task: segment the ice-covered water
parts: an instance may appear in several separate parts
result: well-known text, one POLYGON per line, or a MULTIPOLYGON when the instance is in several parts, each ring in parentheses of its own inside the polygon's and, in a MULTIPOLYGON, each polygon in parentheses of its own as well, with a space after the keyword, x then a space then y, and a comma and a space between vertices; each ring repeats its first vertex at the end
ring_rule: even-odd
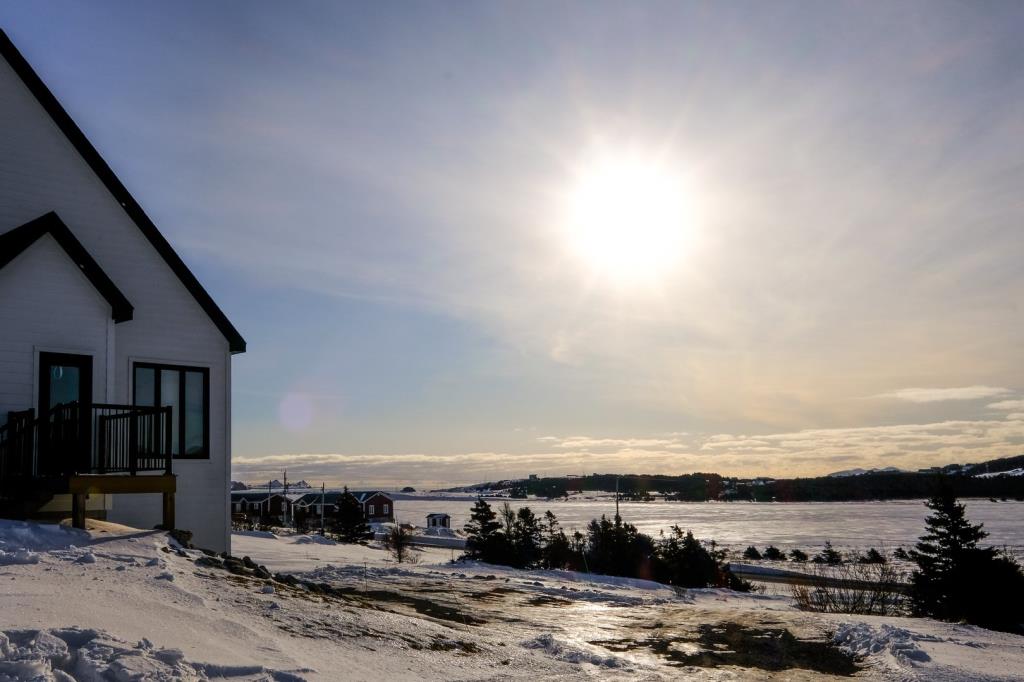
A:
MULTIPOLYGON (((910 547, 922 533, 927 510, 921 500, 907 501, 826 503, 747 503, 621 502, 620 512, 624 520, 637 526, 641 531, 655 536, 677 524, 705 540, 713 540, 727 547, 744 547, 752 543, 761 548, 771 543, 782 549, 817 550, 827 538, 837 547, 850 549, 910 547)), ((988 543, 1003 547, 1019 558, 1024 558, 1024 502, 993 502, 986 500, 965 500, 968 518, 975 523, 982 522, 989 533, 988 543)), ((590 519, 615 513, 614 498, 569 501, 509 500, 513 507, 528 506, 539 515, 550 508, 565 530, 584 529, 590 519)), ((473 498, 439 500, 400 499, 394 504, 398 521, 424 525, 427 512, 444 512, 452 515, 452 528, 461 528, 468 520, 473 498)), ((503 500, 489 500, 493 508, 499 508, 503 500)))

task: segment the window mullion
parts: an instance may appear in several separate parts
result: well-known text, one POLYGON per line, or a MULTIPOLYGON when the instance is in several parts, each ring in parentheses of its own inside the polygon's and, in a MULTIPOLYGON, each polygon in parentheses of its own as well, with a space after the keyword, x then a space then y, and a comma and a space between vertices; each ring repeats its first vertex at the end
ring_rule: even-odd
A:
POLYGON ((185 426, 185 421, 187 412, 185 400, 186 400, 186 391, 185 384, 186 380, 185 371, 178 369, 179 381, 179 404, 179 456, 184 456, 186 447, 185 438, 186 431, 185 426))

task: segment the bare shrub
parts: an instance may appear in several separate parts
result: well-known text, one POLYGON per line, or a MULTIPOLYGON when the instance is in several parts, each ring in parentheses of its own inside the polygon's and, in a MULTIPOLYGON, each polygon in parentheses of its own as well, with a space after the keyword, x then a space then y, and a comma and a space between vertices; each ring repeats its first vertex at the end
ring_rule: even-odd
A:
POLYGON ((809 584, 792 585, 792 595, 798 608, 808 611, 865 615, 899 615, 905 612, 906 602, 904 592, 906 585, 901 572, 888 564, 846 564, 832 567, 818 566, 810 576, 809 584))
POLYGON ((412 534, 406 529, 400 525, 396 525, 389 530, 384 536, 382 542, 384 548, 388 550, 393 558, 399 563, 416 563, 411 553, 412 545, 412 534))

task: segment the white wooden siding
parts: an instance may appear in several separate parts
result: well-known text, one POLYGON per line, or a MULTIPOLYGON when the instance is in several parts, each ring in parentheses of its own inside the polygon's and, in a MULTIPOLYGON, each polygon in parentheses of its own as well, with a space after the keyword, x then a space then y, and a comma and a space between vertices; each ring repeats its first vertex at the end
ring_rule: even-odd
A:
MULTIPOLYGON (((50 211, 55 211, 135 307, 133 320, 115 326, 111 402, 129 402, 132 358, 210 368, 210 460, 176 461, 173 469, 178 475, 177 526, 194 531, 196 544, 218 550, 229 549, 230 535, 228 492, 230 466, 229 429, 230 356, 226 339, 6 63, 0 59, 0 232, 4 232, 50 211)), ((159 521, 160 496, 116 496, 110 519, 147 528, 159 521)))
POLYGON ((52 237, 44 235, 0 271, 0 423, 6 422, 8 412, 37 407, 38 352, 43 351, 76 353, 93 356, 93 400, 103 402, 107 397, 108 326, 112 323, 110 306, 52 237))

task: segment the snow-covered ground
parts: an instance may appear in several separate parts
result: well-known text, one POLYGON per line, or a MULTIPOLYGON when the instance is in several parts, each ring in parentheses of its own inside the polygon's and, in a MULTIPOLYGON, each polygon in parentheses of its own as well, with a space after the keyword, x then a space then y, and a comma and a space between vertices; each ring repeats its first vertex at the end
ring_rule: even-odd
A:
POLYGON ((493 566, 449 563, 452 551, 432 547, 415 552, 418 563, 397 565, 379 548, 336 544, 318 538, 236 533, 232 551, 276 572, 298 574, 301 582, 260 578, 258 569, 228 570, 198 550, 177 551, 166 534, 92 522, 90 532, 0 520, 0 679, 68 680, 195 679, 261 680, 594 678, 639 679, 831 679, 851 675, 864 679, 951 680, 1018 680, 1024 668, 1024 638, 964 626, 918 619, 829 616, 796 611, 788 598, 737 594, 720 590, 680 591, 650 582, 553 571, 522 572, 493 566))

